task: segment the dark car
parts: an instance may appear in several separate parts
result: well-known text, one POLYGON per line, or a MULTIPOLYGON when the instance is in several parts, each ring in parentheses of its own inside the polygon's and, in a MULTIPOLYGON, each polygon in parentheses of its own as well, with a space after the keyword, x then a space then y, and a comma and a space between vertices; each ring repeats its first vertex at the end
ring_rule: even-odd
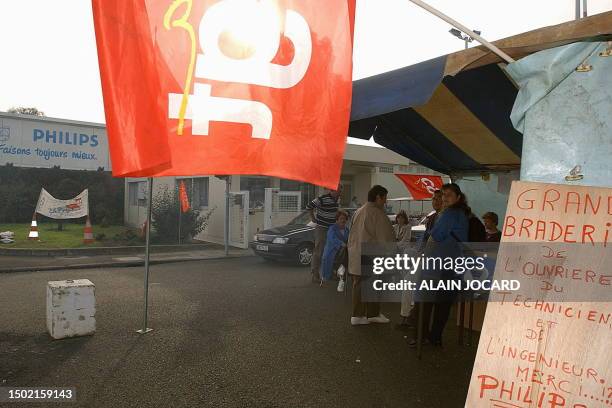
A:
MULTIPOLYGON (((314 245, 314 233, 315 225, 311 220, 310 215, 308 211, 304 211, 286 225, 272 228, 257 233, 250 245, 254 252, 265 259, 272 260, 287 260, 305 266, 310 265, 313 253, 314 245)), ((344 210, 348 212, 350 217, 354 214, 357 208, 345 208, 344 210)), ((388 213, 390 219, 395 217, 392 213, 388 213)))
POLYGON ((311 221, 309 211, 304 211, 290 222, 286 225, 273 228, 259 232, 255 236, 253 241, 250 246, 256 254, 270 260, 289 260, 301 265, 306 266, 310 265, 313 253, 314 245, 314 230, 315 224, 311 221))

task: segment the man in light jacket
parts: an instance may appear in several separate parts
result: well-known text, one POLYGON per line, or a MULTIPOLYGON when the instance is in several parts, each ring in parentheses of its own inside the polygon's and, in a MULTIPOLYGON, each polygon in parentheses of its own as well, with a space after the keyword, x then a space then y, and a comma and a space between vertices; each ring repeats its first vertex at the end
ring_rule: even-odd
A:
POLYGON ((388 192, 386 188, 376 185, 368 191, 368 202, 354 213, 348 244, 349 266, 349 273, 353 280, 351 325, 360 325, 374 323, 388 323, 389 319, 380 313, 380 302, 362 302, 362 285, 372 284, 372 277, 362 276, 361 257, 363 243, 377 244, 394 243, 395 239, 392 225, 384 210, 388 192))

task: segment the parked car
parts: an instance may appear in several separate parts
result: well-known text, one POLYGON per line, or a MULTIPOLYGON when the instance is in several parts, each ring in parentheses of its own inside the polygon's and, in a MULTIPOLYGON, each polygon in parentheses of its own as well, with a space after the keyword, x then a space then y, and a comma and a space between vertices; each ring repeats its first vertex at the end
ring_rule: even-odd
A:
POLYGON ((304 211, 286 225, 265 230, 257 233, 250 245, 253 251, 258 255, 268 260, 288 260, 304 266, 310 265, 312 258, 314 246, 314 232, 315 224, 311 221, 309 211, 304 211))
MULTIPOLYGON (((254 253, 268 260, 284 260, 293 262, 303 266, 310 265, 312 258, 314 246, 314 233, 315 225, 311 220, 310 215, 308 211, 304 211, 286 225, 273 228, 259 232, 254 236, 250 246, 254 253)), ((345 208, 344 210, 348 212, 350 217, 354 214, 357 208, 345 208)), ((390 219, 395 220, 395 215, 390 213, 388 215, 390 219)))
POLYGON ((435 212, 436 211, 431 211, 430 213, 420 219, 417 224, 411 227, 411 242, 415 242, 419 240, 425 233, 426 229, 426 225, 427 217, 434 214, 435 212))

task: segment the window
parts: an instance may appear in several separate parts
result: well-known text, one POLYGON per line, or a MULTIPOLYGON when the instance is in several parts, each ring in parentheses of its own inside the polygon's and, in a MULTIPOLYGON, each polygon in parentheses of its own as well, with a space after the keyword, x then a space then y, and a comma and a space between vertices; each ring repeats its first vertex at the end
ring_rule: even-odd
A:
POLYGON ((379 173, 394 173, 394 170, 393 166, 379 166, 379 173))
POLYGON ((266 177, 246 176, 240 176, 240 191, 249 191, 249 205, 251 209, 264 209, 265 193, 265 188, 269 188, 271 183, 270 178, 266 177))
POLYGON ((193 179, 193 197, 192 201, 195 208, 208 207, 209 203, 209 178, 197 178, 193 179))
POLYGON ((130 206, 134 206, 147 207, 147 194, 148 190, 147 186, 147 182, 128 182, 128 186, 129 204, 130 206))
POLYGON ((176 189, 177 193, 182 180, 184 183, 186 192, 189 200, 190 206, 196 209, 209 206, 209 177, 202 177, 198 178, 176 179, 176 189))
POLYGON ((291 180, 280 179, 280 191, 297 191, 301 192, 301 208, 304 209, 309 202, 316 198, 316 187, 312 184, 295 181, 291 180))
POLYGON ((402 173, 406 173, 410 171, 410 166, 406 165, 400 165, 399 168, 399 172, 402 173))
POLYGON ((341 180, 341 184, 343 185, 343 188, 339 201, 341 207, 352 207, 351 204, 353 196, 352 181, 348 180, 341 180))

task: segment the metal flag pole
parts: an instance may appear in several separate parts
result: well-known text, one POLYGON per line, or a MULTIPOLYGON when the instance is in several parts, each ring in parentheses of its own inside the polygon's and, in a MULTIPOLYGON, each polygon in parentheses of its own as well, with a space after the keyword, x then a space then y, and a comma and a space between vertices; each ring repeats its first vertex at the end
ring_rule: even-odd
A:
POLYGON ((227 176, 226 180, 225 191, 225 209, 224 232, 224 250, 225 256, 228 256, 229 250, 229 210, 230 200, 229 196, 230 180, 229 182, 231 176, 227 176))
POLYGON ((479 42, 491 51, 507 62, 510 63, 514 62, 514 59, 512 58, 497 47, 483 38, 479 35, 470 29, 436 9, 421 0, 408 0, 450 24, 468 35, 479 42))
POLYGON ((179 181, 178 188, 178 192, 177 196, 178 200, 178 243, 180 246, 181 242, 181 230, 182 210, 181 189, 180 187, 181 185, 179 181))
POLYGON ((150 246, 150 238, 152 206, 152 197, 153 179, 148 177, 148 190, 147 213, 146 229, 145 264, 144 287, 144 311, 143 328, 136 331, 141 334, 145 334, 153 330, 153 329, 147 327, 148 319, 148 292, 149 288, 150 246))

